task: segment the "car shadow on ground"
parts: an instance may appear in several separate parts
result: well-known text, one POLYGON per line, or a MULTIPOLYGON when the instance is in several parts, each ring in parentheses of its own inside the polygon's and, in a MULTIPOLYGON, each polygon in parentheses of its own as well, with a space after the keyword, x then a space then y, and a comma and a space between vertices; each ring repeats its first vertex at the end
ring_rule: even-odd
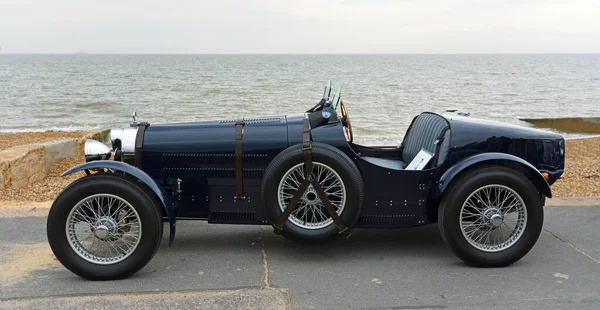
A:
POLYGON ((178 233, 172 246, 168 247, 168 237, 166 231, 160 253, 165 254, 192 251, 227 252, 236 252, 241 253, 260 251, 262 246, 260 237, 264 238, 265 249, 268 255, 280 257, 285 259, 318 261, 323 260, 371 258, 383 259, 385 257, 417 257, 428 256, 434 258, 444 257, 449 258, 453 257, 441 238, 437 224, 428 225, 414 228, 392 229, 353 229, 351 235, 343 236, 336 236, 322 243, 308 244, 289 241, 282 236, 275 234, 271 226, 235 226, 206 224, 206 227, 191 230, 184 228, 178 233))
POLYGON ((290 259, 315 261, 336 259, 337 260, 372 259, 376 258, 381 260, 387 257, 421 257, 425 255, 432 257, 452 257, 451 253, 445 246, 438 229, 438 225, 427 225, 422 227, 399 229, 354 229, 350 236, 339 236, 321 244, 300 244, 289 241, 282 237, 272 234, 267 235, 265 239, 267 253, 290 259))

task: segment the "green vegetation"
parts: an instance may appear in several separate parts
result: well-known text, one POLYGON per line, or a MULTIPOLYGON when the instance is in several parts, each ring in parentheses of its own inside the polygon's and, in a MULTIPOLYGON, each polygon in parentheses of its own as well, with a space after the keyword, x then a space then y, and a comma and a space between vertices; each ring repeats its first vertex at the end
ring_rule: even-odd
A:
POLYGON ((97 134, 94 138, 101 142, 106 143, 106 142, 110 142, 110 136, 109 138, 110 133, 110 129, 109 129, 102 131, 97 134))

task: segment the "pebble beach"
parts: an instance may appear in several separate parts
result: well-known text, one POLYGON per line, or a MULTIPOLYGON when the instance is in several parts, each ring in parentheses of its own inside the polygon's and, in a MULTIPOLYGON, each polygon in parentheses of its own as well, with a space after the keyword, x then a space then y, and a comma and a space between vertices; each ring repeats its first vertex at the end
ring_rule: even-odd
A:
MULTIPOLYGON (((600 137, 566 140, 566 171, 563 175, 552 187, 554 197, 562 198, 573 197, 589 197, 600 196, 600 137)), ((70 158, 61 160, 52 167, 45 178, 24 188, 14 189, 0 189, 0 201, 47 201, 52 200, 69 184, 85 174, 80 172, 64 177, 60 177, 61 173, 73 166, 84 162, 84 158, 70 158)), ((39 133, 22 133, 0 134, 0 151, 16 146, 68 138, 77 138, 87 134, 82 132, 41 132, 39 133)))

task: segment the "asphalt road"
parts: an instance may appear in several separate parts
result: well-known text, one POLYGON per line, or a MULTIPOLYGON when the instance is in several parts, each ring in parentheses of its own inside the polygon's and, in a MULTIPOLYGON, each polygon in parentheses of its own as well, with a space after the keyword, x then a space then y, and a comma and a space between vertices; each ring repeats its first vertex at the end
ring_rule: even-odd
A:
POLYGON ((446 249, 435 225, 399 230, 355 230, 348 239, 339 238, 327 244, 315 246, 304 246, 293 244, 274 234, 269 227, 249 226, 209 225, 203 222, 178 222, 178 234, 172 247, 168 247, 166 237, 157 255, 141 272, 126 280, 102 282, 91 282, 76 277, 55 261, 46 241, 44 217, 0 217, 0 309, 30 308, 65 309, 83 307, 102 309, 152 307, 170 308, 233 309, 419 309, 465 308, 600 309, 600 206, 588 207, 547 207, 544 230, 533 250, 523 259, 510 267, 494 269, 471 268, 463 264, 446 249))

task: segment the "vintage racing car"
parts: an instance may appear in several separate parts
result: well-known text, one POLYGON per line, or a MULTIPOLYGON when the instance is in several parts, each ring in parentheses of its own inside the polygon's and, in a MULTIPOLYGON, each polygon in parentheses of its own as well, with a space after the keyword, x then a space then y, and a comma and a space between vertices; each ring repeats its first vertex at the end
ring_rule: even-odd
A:
POLYGON ((272 225, 276 232, 294 241, 317 242, 356 228, 398 228, 438 223, 443 240, 455 255, 470 265, 491 267, 506 266, 520 259, 533 247, 542 229, 545 197, 551 198, 550 186, 563 174, 565 143, 560 134, 452 114, 446 115, 426 112, 414 117, 401 145, 388 147, 367 146, 354 144, 351 122, 339 89, 332 95, 329 83, 320 102, 303 114, 169 124, 150 124, 134 120, 130 127, 111 129, 112 150, 99 141, 87 140, 85 147, 86 162, 67 171, 63 175, 85 170, 86 175, 75 181, 62 191, 51 207, 47 222, 47 237, 55 256, 67 269, 84 278, 97 280, 124 278, 143 268, 157 252, 163 233, 163 222, 168 221, 170 244, 175 237, 177 219, 198 219, 212 223, 272 225))

